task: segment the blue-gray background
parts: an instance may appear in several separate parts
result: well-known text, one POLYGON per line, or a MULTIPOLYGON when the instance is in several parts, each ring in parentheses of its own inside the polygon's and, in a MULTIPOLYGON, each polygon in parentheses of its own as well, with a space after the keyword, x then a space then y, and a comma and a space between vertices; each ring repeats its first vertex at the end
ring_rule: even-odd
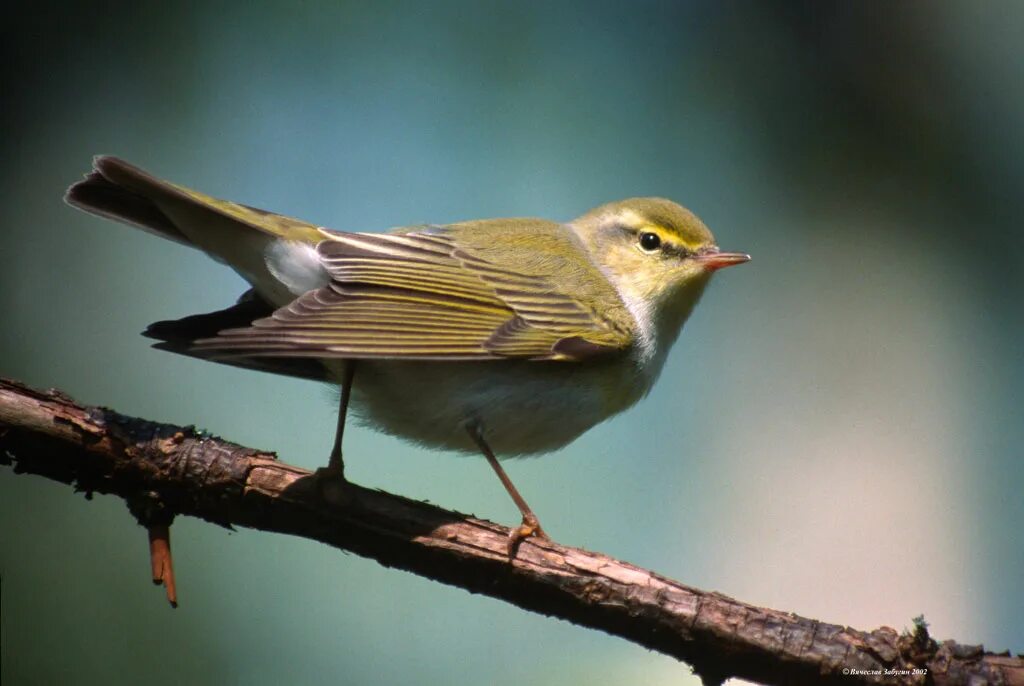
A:
MULTIPOLYGON (((352 231, 510 214, 570 218, 598 203, 632 195, 664 195, 691 206, 712 227, 723 247, 753 253, 752 264, 720 274, 690 321, 651 397, 554 456, 509 464, 513 477, 557 540, 606 552, 702 587, 837 623, 904 628, 922 612, 937 636, 1024 651, 1024 565, 1022 287, 1024 4, 945 3, 279 3, 197 3, 172 10, 156 2, 44 7, 6 18, 2 39, 7 78, 0 116, 0 373, 142 417, 192 424, 312 468, 322 463, 332 438, 333 402, 324 387, 153 352, 138 334, 149 322, 222 307, 244 289, 239 278, 199 253, 72 211, 59 202, 63 189, 87 170, 93 153, 116 153, 165 177, 217 195, 352 231)), ((182 606, 174 612, 149 582, 145 538, 119 499, 86 500, 64 486, 0 470, 3 684, 96 683, 674 684, 687 682, 686 667, 634 645, 407 575, 311 542, 180 519, 172 529, 182 606)), ((363 483, 506 522, 516 521, 514 508, 482 461, 426 452, 362 429, 347 435, 350 474, 363 483)))

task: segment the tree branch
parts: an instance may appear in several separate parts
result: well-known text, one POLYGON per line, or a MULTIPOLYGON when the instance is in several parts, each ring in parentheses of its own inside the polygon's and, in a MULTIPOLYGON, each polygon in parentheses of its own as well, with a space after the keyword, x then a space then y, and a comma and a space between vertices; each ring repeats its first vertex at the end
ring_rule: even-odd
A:
MULTIPOLYGON (((196 431, 193 427, 178 427, 125 416, 107 409, 81 406, 58 391, 40 392, 0 378, 0 464, 73 485, 78 491, 115 494, 127 500, 132 512, 157 540, 169 541, 166 528, 175 514, 191 515, 226 527, 240 526, 295 535, 322 542, 439 581, 504 600, 523 608, 605 631, 689 663, 708 685, 734 676, 768 684, 1024 684, 1024 658, 985 653, 981 647, 932 641, 922 621, 913 636, 885 627, 865 632, 745 604, 717 593, 702 591, 600 554, 533 539, 524 542, 511 563, 506 554, 508 528, 390 494, 353 485, 335 495, 320 493, 308 471, 278 461, 274 454, 239 446, 196 431)), ((153 562, 170 572, 169 548, 167 559, 153 562)))

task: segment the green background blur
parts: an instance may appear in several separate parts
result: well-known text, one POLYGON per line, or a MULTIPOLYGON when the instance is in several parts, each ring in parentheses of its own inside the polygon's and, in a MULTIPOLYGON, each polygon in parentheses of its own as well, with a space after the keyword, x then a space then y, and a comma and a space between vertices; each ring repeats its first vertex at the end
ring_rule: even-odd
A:
MULTIPOLYGON (((320 3, 197 3, 172 10, 159 3, 53 5, 6 15, 1 50, 7 72, 0 118, 0 374, 142 417, 199 426, 313 469, 325 460, 333 433, 333 397, 323 386, 200 362, 151 350, 138 333, 151 321, 221 308, 245 289, 240 278, 197 252, 70 210, 59 198, 98 153, 115 153, 160 175, 209 193, 351 231, 512 214, 568 219, 599 203, 634 195, 666 195, 704 217, 724 248, 750 252, 754 262, 720 274, 691 319, 650 398, 556 454, 506 466, 555 539, 594 549, 747 601, 859 627, 906 627, 923 612, 936 636, 1024 652, 1023 270, 1024 2, 902 2, 898 3, 320 3)), ((149 580, 145 537, 118 498, 87 500, 67 487, 0 471, 1 682, 20 684, 562 684, 691 684, 686 667, 626 642, 398 572, 312 542, 178 519, 173 529, 181 608, 172 612, 149 580)), ((424 451, 358 428, 345 436, 350 475, 363 483, 511 524, 518 514, 483 461, 424 451)))

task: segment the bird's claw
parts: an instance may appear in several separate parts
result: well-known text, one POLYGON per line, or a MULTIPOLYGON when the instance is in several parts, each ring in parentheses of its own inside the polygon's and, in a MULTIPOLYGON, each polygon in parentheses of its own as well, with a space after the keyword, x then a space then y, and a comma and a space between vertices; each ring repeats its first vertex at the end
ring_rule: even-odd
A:
POLYGON ((532 537, 544 540, 551 540, 541 527, 539 522, 535 515, 531 513, 523 516, 522 524, 510 531, 507 544, 507 554, 510 561, 514 558, 521 542, 525 539, 532 537))
POLYGON ((343 467, 332 464, 315 470, 312 475, 317 494, 321 499, 330 504, 336 505, 342 503, 346 492, 351 483, 345 476, 343 467))

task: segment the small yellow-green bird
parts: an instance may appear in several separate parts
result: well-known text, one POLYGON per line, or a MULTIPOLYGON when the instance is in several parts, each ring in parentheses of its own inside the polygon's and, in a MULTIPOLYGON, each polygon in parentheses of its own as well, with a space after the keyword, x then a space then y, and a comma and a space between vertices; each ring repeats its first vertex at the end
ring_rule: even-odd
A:
POLYGON ((341 396, 336 437, 326 472, 344 481, 341 442, 348 405, 368 426, 428 447, 484 454, 524 517, 509 539, 510 556, 521 538, 544 534, 536 517, 496 459, 555 451, 593 426, 633 405, 648 393, 660 373, 671 346, 715 270, 749 261, 747 254, 720 251, 710 231, 692 212, 661 198, 636 198, 605 204, 565 224, 534 218, 493 219, 400 228, 387 233, 344 233, 209 196, 163 181, 115 157, 99 156, 90 174, 66 191, 68 204, 201 250, 231 267, 253 286, 231 308, 151 325, 144 334, 159 340, 157 348, 224 363, 340 384, 341 396))

